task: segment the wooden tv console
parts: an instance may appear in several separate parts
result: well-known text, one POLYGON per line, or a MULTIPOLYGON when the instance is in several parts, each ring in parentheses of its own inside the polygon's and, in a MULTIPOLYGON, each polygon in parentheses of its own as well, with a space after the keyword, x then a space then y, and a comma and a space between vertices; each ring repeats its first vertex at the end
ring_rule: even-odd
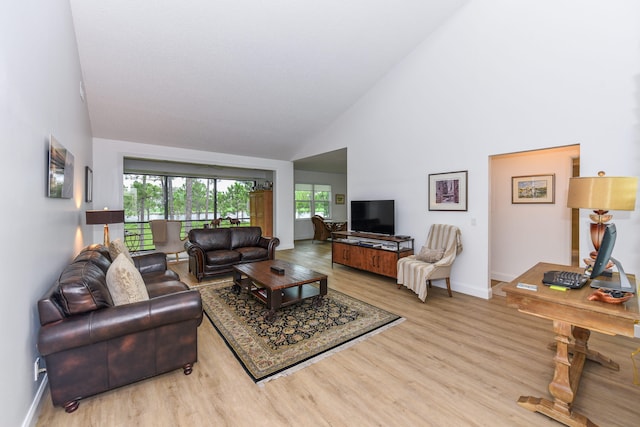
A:
POLYGON ((332 232, 332 268, 334 263, 340 264, 393 278, 397 278, 397 262, 400 258, 412 255, 414 251, 413 244, 415 239, 408 237, 401 237, 355 232, 332 232))

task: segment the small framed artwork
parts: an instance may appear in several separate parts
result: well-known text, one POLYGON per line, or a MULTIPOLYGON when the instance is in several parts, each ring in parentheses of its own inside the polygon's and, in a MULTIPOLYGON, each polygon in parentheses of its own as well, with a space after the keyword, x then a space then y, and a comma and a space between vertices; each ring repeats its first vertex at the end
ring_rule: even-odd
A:
POLYGON ((335 204, 345 204, 345 195, 343 194, 336 194, 335 197, 335 204))
POLYGON ((69 151, 52 135, 50 134, 48 148, 48 168, 46 193, 47 197, 68 199, 73 198, 74 170, 74 155, 69 151))
POLYGON ((555 203, 555 174, 546 174, 542 175, 516 176, 512 177, 512 204, 551 204, 555 203))
POLYGON ((458 171, 445 173, 429 174, 428 179, 429 194, 428 196, 429 204, 428 211, 467 211, 467 187, 468 171, 458 171))
POLYGON ((85 201, 88 202, 92 202, 93 184, 93 173, 91 168, 87 166, 85 168, 85 201))

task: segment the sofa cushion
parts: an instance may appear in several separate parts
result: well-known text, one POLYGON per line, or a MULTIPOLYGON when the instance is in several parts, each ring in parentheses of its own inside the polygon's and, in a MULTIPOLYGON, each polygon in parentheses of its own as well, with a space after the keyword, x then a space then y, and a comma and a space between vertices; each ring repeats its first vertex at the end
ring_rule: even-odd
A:
POLYGON ((150 299, 144 282, 140 273, 135 267, 127 258, 122 252, 113 262, 106 275, 106 282, 115 306, 132 303, 150 299))
POLYGON ((181 292, 189 290, 189 287, 184 283, 178 280, 168 280, 163 282, 155 282, 147 285, 147 289, 150 299, 165 295, 181 292))
POLYGON ((172 281, 179 281, 180 279, 179 275, 174 271, 170 269, 167 269, 162 271, 153 271, 145 273, 141 272, 142 277, 146 286, 148 291, 150 285, 158 283, 162 284, 163 282, 172 281))
POLYGON ((220 228, 218 229, 193 229, 189 231, 189 241, 200 247, 205 251, 220 250, 226 250, 231 249, 231 233, 229 228, 220 228))
POLYGON ((223 266, 232 264, 240 262, 241 258, 241 254, 237 251, 225 250, 216 250, 214 251, 209 251, 205 254, 207 266, 223 266))
POLYGON ((266 259, 268 258, 268 250, 264 248, 260 247, 246 247, 242 248, 238 248, 234 250, 241 254, 241 261, 245 262, 250 261, 266 259))
POLYGON ((246 247, 252 247, 259 246, 261 235, 261 227, 242 227, 232 229, 231 236, 231 249, 234 249, 246 247))
POLYGON ((121 239, 117 239, 110 242, 109 247, 109 251, 111 259, 115 260, 119 254, 124 254, 127 260, 128 260, 133 264, 134 262, 132 257, 129 252, 127 247, 121 239))
POLYGON ((105 274, 99 266, 89 261, 79 261, 68 265, 59 277, 57 288, 58 298, 56 298, 64 313, 67 316, 84 313, 98 309, 108 307, 113 305, 113 301, 107 288, 105 274))

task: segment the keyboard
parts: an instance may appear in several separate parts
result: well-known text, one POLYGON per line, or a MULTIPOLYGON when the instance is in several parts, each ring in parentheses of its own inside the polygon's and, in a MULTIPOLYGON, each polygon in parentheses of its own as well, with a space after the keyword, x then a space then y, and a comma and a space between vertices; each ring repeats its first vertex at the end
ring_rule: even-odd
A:
POLYGON ((586 283, 589 278, 589 276, 582 273, 563 271, 548 271, 545 272, 542 280, 544 284, 549 285, 561 286, 572 289, 578 289, 583 287, 586 283))

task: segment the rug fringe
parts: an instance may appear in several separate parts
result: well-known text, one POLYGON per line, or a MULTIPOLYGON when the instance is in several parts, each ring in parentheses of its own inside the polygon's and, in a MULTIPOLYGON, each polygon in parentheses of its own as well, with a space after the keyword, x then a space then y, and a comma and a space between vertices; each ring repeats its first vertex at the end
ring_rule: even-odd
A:
POLYGON ((262 379, 256 382, 257 385, 263 387, 265 383, 278 378, 287 376, 316 363, 330 356, 348 348, 373 336, 405 321, 405 318, 402 317, 386 325, 367 333, 327 351, 322 353, 292 367, 262 379))

